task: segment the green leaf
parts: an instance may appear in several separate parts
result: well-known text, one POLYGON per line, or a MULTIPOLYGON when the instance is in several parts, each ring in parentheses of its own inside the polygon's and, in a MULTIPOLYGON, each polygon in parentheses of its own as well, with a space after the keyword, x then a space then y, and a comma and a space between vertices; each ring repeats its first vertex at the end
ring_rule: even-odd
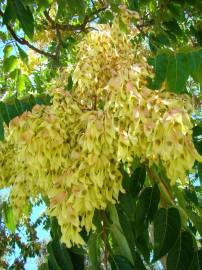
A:
POLYGON ((40 265, 38 269, 39 270, 49 270, 48 264, 46 263, 44 263, 40 265))
POLYGON ((194 253, 193 240, 191 234, 186 231, 183 231, 178 237, 176 242, 175 244, 168 254, 167 261, 166 266, 167 264, 167 270, 188 270, 191 265, 194 257, 194 253))
MULTIPOLYGON (((130 248, 131 252, 133 256, 133 259, 135 259, 135 255, 136 256, 134 247, 135 245, 135 237, 133 231, 133 224, 130 219, 128 215, 124 212, 121 210, 117 209, 117 212, 118 214, 121 227, 121 228, 126 239, 130 248)), ((120 206, 116 208, 122 208, 122 202, 120 202, 120 206)))
POLYGON ((135 269, 142 270, 146 270, 146 268, 140 256, 137 252, 135 252, 135 256, 134 265, 135 269))
POLYGON ((154 58, 149 58, 148 63, 154 67, 155 76, 153 80, 150 77, 149 82, 149 87, 152 89, 159 89, 164 81, 166 81, 166 85, 168 90, 173 92, 180 93, 186 91, 186 83, 189 76, 192 76, 194 80, 200 83, 202 82, 202 49, 194 49, 188 48, 175 53, 168 51, 163 50, 154 58))
POLYGON ((3 52, 4 50, 4 59, 8 58, 10 55, 13 49, 12 45, 8 44, 10 45, 7 45, 5 46, 3 52))
POLYGON ((68 78, 67 86, 67 90, 70 91, 72 90, 73 86, 73 80, 71 74, 68 78))
POLYGON ((176 240, 180 233, 181 225, 181 221, 179 211, 175 208, 170 208, 168 209, 163 208, 159 209, 155 217, 154 222, 154 257, 153 261, 155 261, 164 256, 172 247, 175 244, 176 240))
POLYGON ((22 48, 18 45, 17 46, 18 50, 20 58, 21 58, 22 62, 26 64, 27 66, 28 62, 28 56, 22 48))
POLYGON ((151 81, 149 87, 152 89, 160 89, 163 82, 165 81, 167 72, 168 60, 168 55, 166 54, 159 54, 155 57, 157 58, 149 58, 148 60, 149 64, 153 65, 154 67, 155 77, 153 81, 151 81))
POLYGON ((0 32, 0 40, 3 42, 5 42, 7 38, 7 36, 5 32, 1 31, 0 32))
POLYGON ((81 19, 84 19, 85 13, 85 1, 83 0, 76 0, 74 1, 77 7, 78 14, 81 19))
POLYGON ((3 18, 3 22, 4 24, 8 24, 12 21, 16 19, 17 16, 15 7, 14 6, 12 1, 10 0, 8 0, 7 3, 3 18))
POLYGON ((74 270, 83 270, 84 268, 86 255, 86 251, 82 248, 79 248, 75 246, 73 247, 69 250, 69 252, 71 256, 71 260, 74 267, 74 270))
POLYGON ((9 205, 5 202, 3 204, 3 209, 4 219, 6 226, 9 230, 11 230, 12 233, 14 233, 16 228, 16 223, 14 218, 13 211, 11 206, 7 206, 9 205))
MULTIPOLYGON (((67 3, 71 13, 73 15, 77 14, 78 15, 80 19, 84 19, 85 13, 85 1, 83 0, 76 0, 72 1, 70 0, 66 0, 67 3)), ((64 8, 64 0, 59 0, 59 5, 61 6, 62 4, 64 8)))
POLYGON ((34 19, 32 14, 28 6, 24 6, 21 0, 12 0, 14 1, 14 5, 16 9, 17 14, 17 18, 18 18, 25 33, 28 37, 32 39, 34 32, 34 19))
POLYGON ((189 74, 189 63, 188 54, 186 53, 178 53, 170 56, 169 59, 166 78, 167 82, 167 86, 168 90, 173 92, 180 93, 185 91, 186 82, 188 78, 189 74))
POLYGON ((4 133, 3 120, 1 116, 0 117, 0 141, 3 141, 4 139, 4 133))
POLYGON ((154 187, 149 187, 145 188, 138 198, 135 215, 135 234, 137 239, 142 233, 144 233, 147 229, 148 225, 149 224, 147 223, 152 221, 156 212, 158 208, 158 204, 160 199, 160 194, 158 186, 155 183, 154 187))
POLYGON ((146 178, 146 170, 144 166, 143 166, 136 168, 134 172, 132 173, 129 186, 129 191, 132 195, 132 196, 136 197, 139 193, 143 186, 146 178))
POLYGON ((3 119, 7 125, 8 125, 11 120, 16 116, 18 115, 18 111, 16 110, 15 106, 8 104, 6 104, 2 102, 0 102, 0 112, 3 119))
POLYGON ((173 21, 164 22, 164 24, 165 28, 169 31, 166 31, 170 34, 171 33, 177 36, 178 34, 179 36, 182 32, 182 31, 177 21, 175 20, 171 20, 173 21))
POLYGON ((40 12, 41 11, 42 13, 42 11, 46 11, 44 10, 49 7, 53 1, 54 0, 37 0, 37 4, 40 12))
POLYGON ((126 258, 133 264, 133 257, 127 241, 125 237, 119 221, 118 213, 117 212, 115 206, 110 206, 109 210, 110 214, 110 218, 112 222, 113 223, 108 225, 108 226, 112 236, 116 244, 115 254, 120 255, 126 258))
POLYGON ((202 62, 202 49, 198 49, 200 50, 194 50, 189 52, 189 60, 190 72, 194 80, 199 81, 197 82, 201 83, 202 73, 202 68, 201 70, 202 62))
POLYGON ((193 129, 193 137, 194 139, 198 139, 198 136, 202 136, 202 127, 200 126, 195 126, 193 129))
POLYGON ((143 256, 145 261, 149 263, 151 258, 150 249, 149 238, 149 234, 147 229, 146 231, 137 238, 135 240, 136 246, 139 253, 140 254, 143 256))
POLYGON ((120 194, 120 198, 119 199, 120 203, 119 206, 120 210, 124 212, 128 217, 131 221, 134 221, 135 215, 135 200, 131 195, 130 193, 125 193, 127 194, 120 194))
POLYGON ((59 240, 55 239, 54 239, 51 243, 52 250, 56 261, 57 261, 57 263, 60 268, 60 269, 64 270, 68 269, 69 270, 74 270, 73 264, 72 263, 71 258, 67 249, 65 246, 60 244, 59 240))
POLYGON ((192 210, 186 209, 186 213, 187 213, 189 217, 192 221, 194 224, 196 228, 199 232, 202 237, 202 218, 194 212, 192 210))
POLYGON ((25 86, 25 83, 27 79, 27 75, 23 74, 21 75, 19 75, 17 81, 16 85, 18 93, 20 93, 24 90, 25 86))
POLYGON ((100 265, 101 265, 99 258, 100 258, 100 254, 98 241, 98 237, 96 233, 91 233, 91 234, 87 243, 88 247, 89 260, 90 264, 90 270, 96 270, 100 269, 100 265))
POLYGON ((200 251, 196 251, 194 254, 193 259, 190 266, 188 270, 201 270, 202 268, 202 250, 198 250, 200 251))
MULTIPOLYGON (((111 269, 114 270, 134 270, 134 268, 127 259, 122 256, 116 256, 110 261, 112 261, 111 264, 111 269)), ((137 269, 140 270, 142 269, 137 269)))
POLYGON ((11 72, 17 67, 18 63, 17 57, 13 55, 11 55, 11 56, 5 59, 4 58, 3 67, 4 72, 11 72))
POLYGON ((48 253, 49 253, 48 260, 48 266, 50 270, 61 270, 60 266, 58 264, 54 255, 53 249, 51 244, 53 243, 51 242, 50 242, 47 247, 48 253))

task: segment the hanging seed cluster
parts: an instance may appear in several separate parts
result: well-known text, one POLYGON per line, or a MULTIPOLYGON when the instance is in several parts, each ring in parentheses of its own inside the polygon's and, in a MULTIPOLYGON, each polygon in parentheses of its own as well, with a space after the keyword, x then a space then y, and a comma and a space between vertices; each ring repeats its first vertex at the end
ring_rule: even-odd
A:
MULTIPOLYGON (((178 95, 164 91, 152 91, 146 87, 146 78, 152 74, 151 68, 147 63, 143 48, 133 46, 130 40, 131 34, 129 30, 123 32, 120 28, 120 19, 116 18, 111 26, 105 26, 98 31, 94 31, 86 35, 80 46, 77 65, 74 72, 73 77, 75 87, 71 94, 60 88, 53 90, 53 103, 49 106, 42 106, 36 105, 31 112, 27 112, 12 120, 6 132, 6 139, 0 146, 0 187, 11 186, 11 203, 14 207, 16 217, 21 218, 29 197, 36 198, 40 193, 44 196, 48 197, 50 202, 49 211, 50 216, 56 216, 61 227, 62 233, 62 240, 68 247, 74 244, 85 244, 80 233, 84 227, 88 233, 94 226, 92 221, 95 209, 105 209, 109 203, 116 203, 120 192, 125 192, 122 188, 122 176, 119 169, 120 163, 126 163, 130 165, 135 157, 139 158, 141 162, 147 162, 149 166, 154 164, 163 166, 172 184, 179 180, 183 182, 186 177, 186 172, 192 169, 195 160, 202 161, 201 156, 196 152, 192 140, 192 126, 190 115, 193 110, 192 102, 187 95, 178 95)), ((125 25, 129 24, 130 14, 125 11, 121 19, 125 25)))

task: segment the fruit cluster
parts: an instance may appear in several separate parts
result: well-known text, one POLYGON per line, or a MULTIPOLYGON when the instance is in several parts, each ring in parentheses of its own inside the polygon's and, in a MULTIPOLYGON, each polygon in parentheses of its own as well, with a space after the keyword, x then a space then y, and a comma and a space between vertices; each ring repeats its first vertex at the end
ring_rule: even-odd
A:
MULTIPOLYGON (((134 47, 130 41, 131 37, 130 27, 124 31, 120 29, 120 18, 116 18, 111 26, 102 27, 99 31, 93 31, 87 35, 81 43, 76 67, 73 75, 74 87, 71 94, 60 88, 53 90, 53 103, 49 106, 42 106, 36 105, 31 112, 26 112, 22 115, 12 120, 7 131, 5 142, 1 144, 1 156, 0 160, 1 176, 0 187, 11 186, 11 200, 17 217, 21 217, 29 197, 36 198, 40 193, 49 198, 50 204, 48 212, 52 216, 56 216, 61 227, 62 233, 62 240, 68 246, 85 243, 80 234, 83 227, 89 232, 94 226, 92 221, 95 209, 105 209, 109 203, 116 203, 120 192, 125 192, 122 188, 122 176, 120 170, 120 163, 127 163, 129 167, 135 157, 139 158, 141 162, 147 162, 148 166, 154 164, 164 167, 172 184, 179 180, 183 182, 186 177, 186 172, 192 168, 195 159, 202 161, 201 156, 196 152, 192 140, 192 131, 191 114, 193 110, 191 99, 185 95, 178 95, 162 90, 154 91, 147 88, 147 77, 152 75, 151 67, 147 63, 143 47, 134 47)), ((121 21, 126 24, 131 15, 125 11, 121 21)))

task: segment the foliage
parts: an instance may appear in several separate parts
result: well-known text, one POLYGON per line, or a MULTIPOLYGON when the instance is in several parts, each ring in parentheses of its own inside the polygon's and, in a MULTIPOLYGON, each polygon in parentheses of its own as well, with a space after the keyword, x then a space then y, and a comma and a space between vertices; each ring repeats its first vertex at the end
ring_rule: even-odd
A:
MULTIPOLYGON (((160 260, 165 269, 202 269, 201 237, 202 229, 201 217, 202 201, 201 193, 202 171, 201 159, 202 149, 201 97, 202 59, 202 16, 202 5, 200 0, 166 1, 111 0, 107 1, 31 0, 1 0, 0 11, 2 29, 0 33, 2 51, 0 85, 1 102, 0 107, 0 139, 5 140, 1 144, 1 187, 10 186, 11 190, 9 205, 4 206, 3 234, 4 232, 3 255, 12 251, 13 244, 16 240, 15 225, 31 211, 27 207, 30 201, 42 194, 49 210, 48 215, 55 217, 49 220, 52 240, 47 247, 48 256, 39 269, 154 269, 160 260), (8 234, 12 242, 6 243, 8 234)), ((30 254, 37 254, 35 247, 37 239, 33 237, 28 245, 28 253, 21 256, 19 260, 23 265, 30 254)))

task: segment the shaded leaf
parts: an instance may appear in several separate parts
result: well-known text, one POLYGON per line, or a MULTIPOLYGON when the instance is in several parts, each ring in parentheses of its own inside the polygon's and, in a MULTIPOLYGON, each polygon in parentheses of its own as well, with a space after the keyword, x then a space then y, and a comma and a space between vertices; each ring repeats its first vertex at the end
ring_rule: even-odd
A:
POLYGON ((122 256, 115 256, 112 261, 111 264, 111 269, 114 270, 134 270, 134 268, 127 259, 122 256))
POLYGON ((201 270, 202 268, 202 250, 198 250, 200 251, 196 251, 194 254, 193 259, 190 266, 188 270, 201 270))
POLYGON ((135 269, 142 270, 146 270, 146 268, 140 256, 137 252, 135 252, 135 256, 134 265, 135 269))
MULTIPOLYGON (((133 257, 133 261, 135 259, 136 255, 134 247, 135 247, 135 237, 133 231, 133 224, 129 218, 129 216, 124 212, 118 209, 117 211, 119 218, 120 223, 122 230, 130 248, 133 257)), ((121 202, 121 204, 120 207, 122 204, 121 202)))
POLYGON ((108 225, 108 226, 111 233, 112 237, 116 243, 115 254, 120 255, 126 258, 133 264, 133 259, 132 254, 127 241, 125 237, 119 221, 119 219, 115 206, 110 206, 109 210, 110 214, 110 218, 112 222, 113 223, 108 225))
POLYGON ((12 21, 16 19, 17 16, 15 7, 14 6, 12 1, 10 0, 8 0, 7 3, 3 18, 3 22, 4 24, 8 24, 12 21))
POLYGON ((100 269, 100 259, 99 261, 100 253, 98 243, 98 237, 96 233, 91 233, 91 234, 87 243, 88 247, 89 260, 90 264, 90 269, 92 270, 96 270, 100 269))
POLYGON ((54 253, 52 248, 51 241, 48 245, 47 249, 49 254, 48 259, 48 266, 50 270, 61 270, 61 269, 58 264, 54 255, 54 253))
POLYGON ((155 261, 164 256, 172 247, 175 243, 177 238, 180 234, 181 222, 179 211, 175 208, 170 208, 168 209, 162 208, 160 209, 159 209, 155 217, 154 222, 154 257, 153 261, 155 261))
POLYGON ((153 220, 155 214, 158 208, 158 204, 160 199, 160 194, 159 190, 158 185, 155 184, 154 187, 151 187, 145 188, 138 198, 135 215, 135 234, 137 239, 142 233, 147 230, 148 224, 149 222, 153 220))
POLYGON ((21 0, 12 0, 14 1, 14 5, 16 9, 17 17, 18 18, 25 33, 29 38, 32 38, 34 33, 34 21, 33 16, 31 12, 29 7, 28 6, 24 6, 21 0))
POLYGON ((134 172, 132 173, 129 186, 129 190, 132 195, 132 196, 136 197, 142 188, 146 178, 146 170, 144 166, 142 166, 137 168, 136 168, 134 172))
POLYGON ((193 240, 191 234, 186 231, 183 231, 178 237, 176 242, 175 244, 168 254, 166 265, 167 265, 167 270, 187 270, 191 266, 194 256, 193 240))
POLYGON ((86 251, 82 248, 80 246, 80 248, 75 246, 70 249, 69 250, 69 251, 71 258, 72 263, 74 267, 74 270, 83 270, 84 268, 86 255, 86 251))
POLYGON ((149 263, 151 257, 150 254, 149 236, 148 230, 147 230, 137 238, 135 240, 136 246, 139 253, 140 254, 143 256, 145 261, 149 263))
POLYGON ((4 133, 3 120, 1 116, 0 117, 0 141, 3 141, 4 139, 4 133))
POLYGON ((57 261, 58 266, 63 270, 67 270, 66 269, 70 270, 74 270, 73 264, 72 263, 71 258, 67 249, 65 246, 60 244, 59 240, 55 239, 51 242, 51 244, 52 250, 56 261, 57 261))

